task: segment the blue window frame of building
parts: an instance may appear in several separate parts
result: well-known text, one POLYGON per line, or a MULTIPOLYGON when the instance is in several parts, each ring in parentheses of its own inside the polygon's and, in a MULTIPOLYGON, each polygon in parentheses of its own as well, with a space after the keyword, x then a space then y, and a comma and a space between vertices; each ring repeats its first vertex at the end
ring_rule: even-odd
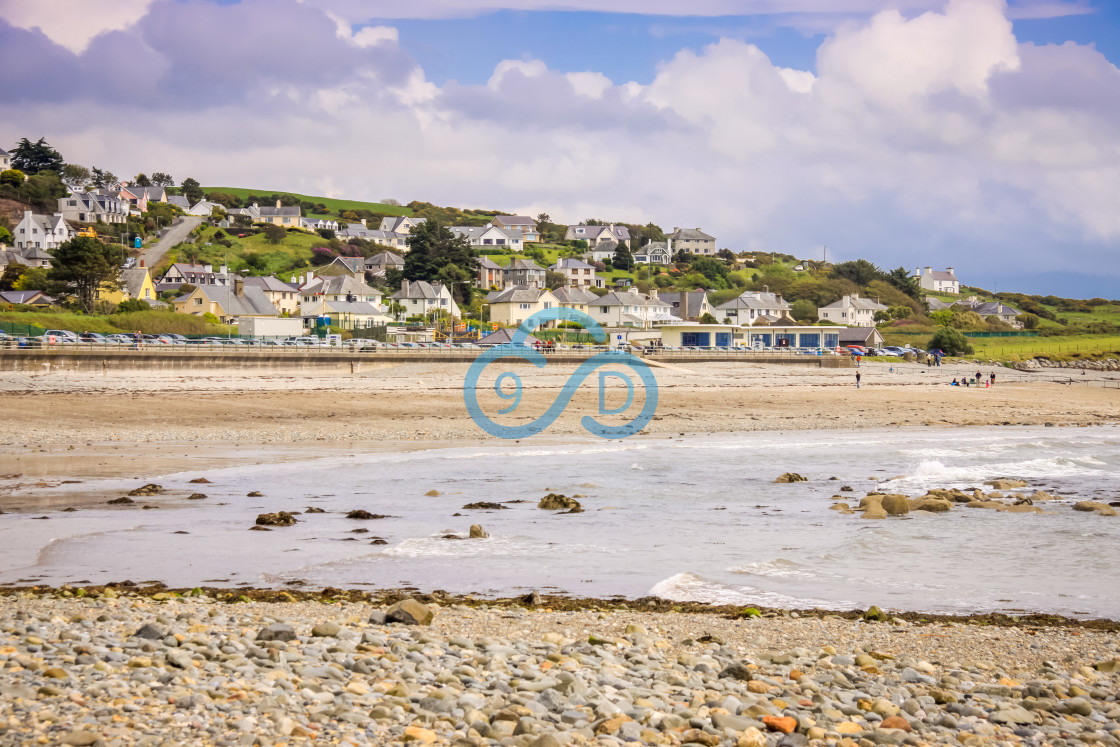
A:
POLYGON ((796 346, 796 333, 778 333, 776 336, 777 346, 782 347, 787 346, 792 347, 796 346), (787 341, 785 345, 783 345, 783 341, 787 341))
POLYGON ((732 335, 728 332, 715 332, 716 340, 716 347, 730 347, 732 335))
POLYGON ((834 348, 839 346, 839 333, 824 333, 824 346, 830 348, 834 348))
POLYGON ((682 346, 687 347, 710 347, 710 333, 704 332, 682 332, 682 346))
POLYGON ((799 346, 805 348, 816 348, 820 346, 820 333, 801 333, 800 336, 799 346))
POLYGON ((768 334, 756 334, 752 335, 752 344, 759 344, 767 347, 772 345, 772 335, 767 333, 768 334))

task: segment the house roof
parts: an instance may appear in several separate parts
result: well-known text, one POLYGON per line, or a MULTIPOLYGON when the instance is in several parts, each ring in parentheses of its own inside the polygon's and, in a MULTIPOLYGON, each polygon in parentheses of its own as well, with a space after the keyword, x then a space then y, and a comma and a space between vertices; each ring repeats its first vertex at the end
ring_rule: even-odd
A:
POLYGON ((12 304, 27 304, 41 298, 47 301, 51 300, 39 290, 27 290, 19 291, 14 290, 10 291, 0 292, 0 301, 12 304))
POLYGON ((742 308, 759 310, 768 309, 784 309, 789 308, 788 302, 781 298, 776 293, 761 291, 748 291, 737 297, 716 307, 720 310, 738 309, 742 308))
POLYGON ((23 259, 38 260, 49 260, 53 259, 53 256, 38 247, 28 247, 21 250, 17 250, 17 252, 23 259))
POLYGON ((322 304, 329 312, 338 313, 343 313, 366 316, 387 316, 380 308, 368 302, 327 301, 323 301, 322 304))
POLYGON ((491 224, 484 226, 455 226, 449 227, 450 231, 457 236, 461 236, 466 238, 471 241, 479 239, 486 234, 492 232, 496 232, 510 241, 522 241, 522 232, 491 224))
POLYGON ((495 218, 501 220, 504 225, 511 226, 515 225, 522 226, 535 226, 537 221, 527 216, 500 215, 495 218))
POLYGON ((681 320, 700 316, 703 304, 707 296, 704 290, 697 291, 658 293, 660 300, 672 307, 670 313, 681 320))
POLYGON ((259 208, 259 214, 263 217, 298 217, 302 214, 299 206, 283 206, 281 207, 263 207, 259 208))
POLYGON ((584 229, 581 235, 590 238, 597 239, 605 233, 615 239, 629 240, 630 236, 628 227, 619 225, 601 225, 591 226, 580 224, 569 226, 569 229, 584 229))
MULTIPOLYGON (((184 210, 189 210, 191 207, 188 198, 182 195, 167 195, 167 203, 179 207, 184 210)), ((205 203, 210 204, 205 200, 201 200, 194 206, 196 207, 200 204, 205 203)))
POLYGON ((147 268, 133 268, 120 271, 121 287, 128 292, 130 296, 136 296, 143 286, 145 279, 149 277, 147 268))
POLYGON ((433 299, 440 298, 445 289, 443 285, 439 283, 430 283, 426 281, 414 280, 416 281, 403 281, 401 289, 391 296, 392 299, 433 299))
POLYGON ((389 231, 396 232, 401 226, 407 222, 416 225, 426 222, 427 218, 417 218, 409 216, 397 216, 393 217, 387 217, 383 219, 382 226, 389 226, 389 231))
POLYGON ((517 270, 535 272, 544 272, 545 270, 538 265, 533 260, 527 259, 514 258, 506 270, 513 271, 517 270))
POLYGON ((478 262, 480 269, 487 270, 493 270, 497 269, 500 270, 503 268, 488 257, 484 255, 478 258, 478 262))
POLYGON ((661 253, 668 254, 670 251, 666 242, 650 242, 635 250, 634 251, 635 254, 644 253, 642 254, 657 253, 661 253))
POLYGON ((244 278, 244 283, 245 287, 256 287, 261 289, 266 292, 293 292, 298 290, 298 285, 287 283, 273 276, 252 276, 244 278))
POLYGON ((982 302, 978 303, 968 304, 971 310, 983 317, 990 316, 1005 316, 1009 315, 1016 316, 1022 313, 1015 309, 998 302, 982 302))
POLYGON ((199 285, 195 292, 201 292, 209 302, 216 303, 222 308, 227 316, 276 316, 279 312, 260 288, 250 286, 244 287, 241 295, 232 292, 232 287, 225 286, 199 285))
POLYGON ((543 289, 525 285, 517 285, 498 291, 494 291, 487 295, 486 301, 491 304, 506 303, 536 303, 545 293, 551 293, 547 289, 543 289))
POLYGON ((707 240, 714 241, 716 238, 705 233, 698 228, 694 229, 684 228, 679 228, 669 236, 674 240, 707 240))
POLYGON ((856 296, 844 296, 839 300, 830 304, 820 307, 829 309, 834 308, 851 308, 859 310, 886 310, 888 307, 876 301, 856 296))
POLYGON ((577 258, 568 257, 564 258, 561 258, 553 265, 553 269, 558 270, 569 269, 594 269, 594 267, 581 259, 577 258))
POLYGON ((952 271, 939 271, 935 270, 925 274, 933 280, 948 281, 959 281, 952 271))
POLYGON ((310 294, 370 296, 374 295, 379 296, 383 295, 381 291, 371 287, 359 280, 348 275, 339 275, 337 276, 319 276, 304 284, 300 289, 301 293, 310 294))
POLYGON ((596 300, 593 305, 602 306, 655 306, 668 307, 669 305, 662 299, 654 299, 645 297, 637 293, 629 291, 614 291, 596 300))
MULTIPOLYGON (((497 345, 507 344, 511 342, 516 329, 512 329, 502 328, 478 340, 476 344, 483 347, 489 347, 497 345)), ((532 335, 527 335, 522 342, 530 347, 540 340, 532 335)))
POLYGON ((877 338, 876 335, 882 336, 875 327, 849 327, 836 329, 839 335, 839 342, 842 344, 866 344, 877 338))
POLYGON ((928 297, 926 300, 928 309, 931 311, 942 310, 950 308, 953 304, 952 302, 946 302, 933 297, 928 297))
POLYGON ((391 264, 398 265, 404 265, 404 258, 394 252, 382 251, 370 257, 366 261, 366 265, 387 265, 391 264))
POLYGON ((580 288, 574 288, 564 287, 556 290, 552 291, 554 295, 560 303, 573 304, 587 304, 597 300, 599 297, 595 294, 580 288))

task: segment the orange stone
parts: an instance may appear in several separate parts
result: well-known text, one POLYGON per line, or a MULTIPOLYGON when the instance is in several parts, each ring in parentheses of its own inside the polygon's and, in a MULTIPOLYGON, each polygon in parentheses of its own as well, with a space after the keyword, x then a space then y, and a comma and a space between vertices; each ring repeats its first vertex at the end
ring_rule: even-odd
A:
POLYGON ((799 670, 794 669, 789 672, 788 677, 791 680, 798 681, 804 674, 799 670))
POLYGON ((748 692, 760 694, 766 693, 772 688, 765 683, 758 680, 752 680, 747 683, 748 692))
POLYGON ((792 717, 764 716, 762 721, 771 731, 775 731, 787 734, 794 732, 796 730, 798 723, 796 719, 792 717))
POLYGON ((900 729, 906 731, 911 731, 911 726, 908 720, 900 716, 895 715, 886 718, 881 721, 879 725, 880 728, 889 729, 900 729))

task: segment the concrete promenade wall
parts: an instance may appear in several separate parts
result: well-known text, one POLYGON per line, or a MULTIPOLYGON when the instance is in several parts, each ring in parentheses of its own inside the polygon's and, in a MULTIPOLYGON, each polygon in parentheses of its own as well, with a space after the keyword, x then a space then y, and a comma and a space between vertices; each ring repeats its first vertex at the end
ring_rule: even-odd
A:
MULTIPOLYGON (((0 349, 0 371, 38 373, 69 371, 87 373, 129 370, 252 370, 263 371, 300 370, 324 372, 357 373, 402 363, 472 363, 478 355, 477 351, 352 352, 347 350, 236 351, 217 349, 191 350, 92 350, 72 347, 42 349, 0 349)), ((844 368, 853 366, 848 357, 732 352, 663 352, 641 357, 653 363, 682 364, 711 361, 756 363, 822 368, 844 368)), ((547 355, 548 362, 576 365, 589 358, 593 352, 553 352, 547 355)))

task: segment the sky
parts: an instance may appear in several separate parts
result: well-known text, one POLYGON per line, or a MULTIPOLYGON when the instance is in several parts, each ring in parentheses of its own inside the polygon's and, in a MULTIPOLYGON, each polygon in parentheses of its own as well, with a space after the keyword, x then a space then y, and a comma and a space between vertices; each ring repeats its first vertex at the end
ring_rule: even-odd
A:
POLYGON ((549 216, 564 224, 591 218, 701 228, 733 251, 763 250, 838 261, 865 257, 884 268, 953 267, 963 283, 992 290, 1120 299, 1120 0, 410 0, 0 0, 0 148, 43 136, 71 162, 108 169, 121 176, 162 171, 208 184, 369 200, 394 199, 549 216))

